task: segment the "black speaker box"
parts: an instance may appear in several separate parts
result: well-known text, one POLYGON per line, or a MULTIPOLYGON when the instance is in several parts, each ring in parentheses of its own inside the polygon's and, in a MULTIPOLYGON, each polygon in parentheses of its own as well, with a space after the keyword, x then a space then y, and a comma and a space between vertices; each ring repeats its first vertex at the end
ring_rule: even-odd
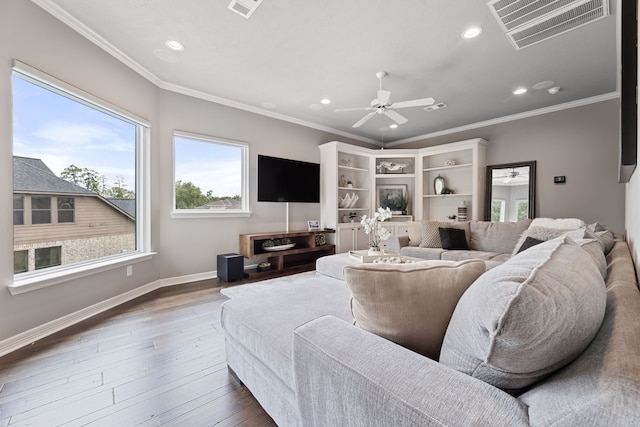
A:
POLYGON ((223 254, 217 255, 217 274, 219 279, 226 282, 238 281, 244 277, 244 258, 242 255, 234 253, 229 253, 227 254, 223 254))

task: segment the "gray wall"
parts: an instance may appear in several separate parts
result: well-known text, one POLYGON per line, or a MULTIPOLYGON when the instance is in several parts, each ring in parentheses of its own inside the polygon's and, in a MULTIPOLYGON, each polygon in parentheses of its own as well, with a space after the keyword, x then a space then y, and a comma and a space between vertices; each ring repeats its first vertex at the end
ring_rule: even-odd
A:
MULTIPOLYGON (((127 278, 124 267, 12 297, 4 286, 13 280, 12 209, 10 203, 3 203, 0 212, 0 311, 0 343, 7 338, 161 279, 216 271, 216 253, 238 252, 238 235, 243 233, 285 230, 285 206, 279 203, 257 203, 255 194, 257 153, 317 162, 321 159, 317 145, 336 139, 356 143, 334 135, 159 89, 148 81, 29 1, 21 0, 3 0, 0 4, 0 36, 5 41, 0 47, 0 200, 11 200, 12 190, 11 72, 12 59, 17 59, 40 70, 148 120, 151 124, 151 249, 157 253, 152 260, 134 265, 134 275, 127 278), (250 147, 250 208, 254 213, 250 218, 198 219, 172 219, 170 215, 173 183, 172 178, 173 162, 172 133, 174 129, 248 142, 250 147)), ((290 204, 290 229, 306 229, 306 219, 320 219, 319 204, 290 204)))
POLYGON ((600 221, 619 233, 625 231, 625 185, 617 183, 619 100, 609 100, 584 106, 512 121, 408 144, 399 147, 421 147, 480 137, 488 140, 487 161, 489 165, 533 160, 537 161, 536 217, 577 217, 589 222, 600 221), (554 184, 552 178, 557 175, 566 175, 566 184, 554 184))

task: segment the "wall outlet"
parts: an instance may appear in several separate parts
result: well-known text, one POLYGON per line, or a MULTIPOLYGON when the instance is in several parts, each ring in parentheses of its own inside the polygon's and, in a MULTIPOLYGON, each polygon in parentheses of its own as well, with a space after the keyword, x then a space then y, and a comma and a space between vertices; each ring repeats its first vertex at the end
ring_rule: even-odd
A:
POLYGON ((133 275, 133 267, 134 266, 130 265, 126 267, 126 276, 128 277, 133 275))

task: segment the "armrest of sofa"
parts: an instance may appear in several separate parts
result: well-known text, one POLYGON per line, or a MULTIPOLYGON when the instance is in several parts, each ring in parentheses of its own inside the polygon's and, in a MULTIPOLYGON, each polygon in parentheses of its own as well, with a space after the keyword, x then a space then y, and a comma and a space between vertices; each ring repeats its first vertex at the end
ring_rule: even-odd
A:
POLYGON ((295 386, 302 425, 316 426, 339 425, 384 425, 403 426, 454 425, 528 425, 527 409, 520 401, 495 387, 454 370, 332 316, 323 316, 295 329, 293 356, 295 386))
POLYGON ((400 253, 401 248, 409 245, 409 235, 403 235, 401 236, 390 236, 387 241, 387 245, 389 252, 394 253, 400 253))

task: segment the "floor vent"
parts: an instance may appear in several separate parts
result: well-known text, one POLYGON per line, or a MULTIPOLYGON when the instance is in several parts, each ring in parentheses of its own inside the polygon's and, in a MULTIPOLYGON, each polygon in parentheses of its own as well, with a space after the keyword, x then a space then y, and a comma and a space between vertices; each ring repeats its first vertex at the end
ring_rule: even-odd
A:
POLYGON ((506 35, 517 50, 524 48, 605 17, 609 15, 609 7, 608 0, 492 0, 487 4, 497 19, 506 35))
POLYGON ((235 12, 248 19, 252 15, 255 10, 260 4, 263 0, 232 0, 227 8, 235 12))

